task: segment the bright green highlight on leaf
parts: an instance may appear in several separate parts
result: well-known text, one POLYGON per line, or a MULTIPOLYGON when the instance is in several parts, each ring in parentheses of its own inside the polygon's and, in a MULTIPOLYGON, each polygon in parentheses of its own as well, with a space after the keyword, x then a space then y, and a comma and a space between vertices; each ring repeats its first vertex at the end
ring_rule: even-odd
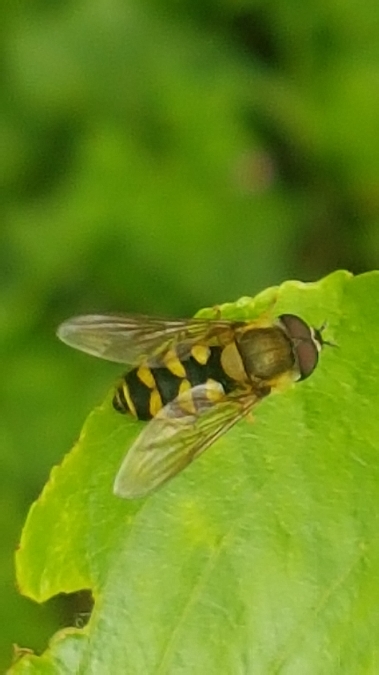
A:
POLYGON ((88 417, 76 447, 53 472, 39 500, 31 507, 17 555, 17 579, 22 593, 40 602, 56 594, 89 588, 95 599, 95 607, 88 626, 59 632, 43 657, 25 656, 12 668, 11 673, 104 673, 136 675, 248 673, 351 674, 379 672, 379 385, 379 272, 354 277, 339 271, 317 283, 286 282, 280 287, 221 307, 223 317, 247 320, 268 309, 274 314, 297 313, 314 327, 329 322, 324 337, 337 343, 338 348, 324 347, 317 369, 309 379, 280 394, 271 395, 254 410, 254 421, 244 419, 181 474, 148 499, 128 502, 112 496, 113 480, 125 452, 144 424, 113 412, 110 397, 88 417))

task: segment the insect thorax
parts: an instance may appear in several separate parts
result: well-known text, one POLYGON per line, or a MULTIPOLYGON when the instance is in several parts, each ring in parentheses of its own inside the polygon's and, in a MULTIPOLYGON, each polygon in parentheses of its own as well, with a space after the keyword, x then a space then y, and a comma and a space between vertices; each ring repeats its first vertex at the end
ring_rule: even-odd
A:
POLYGON ((270 380, 282 374, 292 370, 295 364, 295 360, 290 340, 281 328, 275 326, 266 328, 256 328, 245 332, 238 338, 238 346, 245 369, 248 375, 259 378, 263 380, 270 380))

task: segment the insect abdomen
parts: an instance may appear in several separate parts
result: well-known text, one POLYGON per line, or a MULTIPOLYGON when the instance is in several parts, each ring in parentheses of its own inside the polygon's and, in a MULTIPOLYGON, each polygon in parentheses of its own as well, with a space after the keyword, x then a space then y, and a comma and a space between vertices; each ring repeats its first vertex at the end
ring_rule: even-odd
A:
POLYGON ((214 380, 221 384, 226 395, 236 388, 236 382, 226 374, 221 365, 222 347, 195 348, 191 357, 183 361, 174 360, 165 367, 151 368, 143 366, 132 370, 126 374, 117 389, 113 401, 113 405, 116 410, 123 413, 130 412, 141 420, 148 420, 155 416, 161 408, 178 396, 181 392, 201 384, 205 384, 209 379, 214 380))

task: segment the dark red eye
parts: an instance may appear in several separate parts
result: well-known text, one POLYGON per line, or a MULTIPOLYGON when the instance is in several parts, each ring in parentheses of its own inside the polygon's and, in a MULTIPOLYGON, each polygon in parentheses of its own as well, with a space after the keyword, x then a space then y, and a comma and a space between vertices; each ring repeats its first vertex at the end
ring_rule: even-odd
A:
POLYGON ((279 319, 283 325, 287 334, 291 340, 299 371, 301 380, 306 379, 314 370, 318 362, 318 355, 319 351, 317 343, 315 339, 313 329, 298 316, 290 314, 279 315, 279 319))

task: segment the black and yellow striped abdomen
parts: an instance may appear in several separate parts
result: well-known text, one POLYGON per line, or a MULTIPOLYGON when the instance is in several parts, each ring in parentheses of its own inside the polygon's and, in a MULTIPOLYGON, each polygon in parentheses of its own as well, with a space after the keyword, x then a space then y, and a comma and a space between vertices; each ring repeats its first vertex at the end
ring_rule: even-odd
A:
POLYGON ((211 380, 215 381, 222 385, 226 395, 236 388, 237 382, 226 374, 221 364, 221 356, 223 349, 218 346, 205 347, 200 346, 193 348, 191 357, 180 362, 174 354, 166 360, 167 367, 148 368, 144 366, 132 370, 126 374, 117 389, 113 401, 113 405, 117 411, 124 413, 130 412, 141 420, 148 420, 155 416, 161 408, 178 396, 181 392, 211 380))

